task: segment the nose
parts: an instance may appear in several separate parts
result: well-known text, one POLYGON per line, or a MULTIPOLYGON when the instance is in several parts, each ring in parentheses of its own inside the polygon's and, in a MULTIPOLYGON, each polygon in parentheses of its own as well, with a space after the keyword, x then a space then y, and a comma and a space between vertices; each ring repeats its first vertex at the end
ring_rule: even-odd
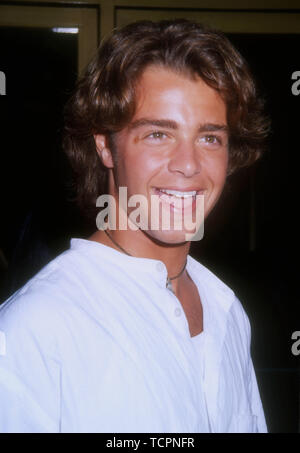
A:
POLYGON ((199 149, 197 151, 195 144, 189 141, 184 141, 176 146, 176 148, 172 150, 171 159, 170 157, 168 168, 170 172, 176 172, 181 174, 186 177, 191 177, 197 174, 201 171, 201 164, 200 160, 199 149))

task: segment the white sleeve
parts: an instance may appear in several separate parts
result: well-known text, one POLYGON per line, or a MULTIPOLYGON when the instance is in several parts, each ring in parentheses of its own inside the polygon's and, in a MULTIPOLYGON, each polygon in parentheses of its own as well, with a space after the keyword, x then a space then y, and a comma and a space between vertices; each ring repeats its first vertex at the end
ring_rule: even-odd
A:
POLYGON ((246 323, 247 337, 247 343, 248 365, 248 385, 251 407, 253 415, 255 415, 257 420, 257 429, 259 433, 268 433, 265 417, 260 395, 257 382, 256 374, 254 368, 250 350, 251 342, 251 327, 250 322, 248 316, 244 310, 243 311, 246 323))
POLYGON ((51 344, 52 342, 51 329, 55 328, 51 323, 46 313, 39 309, 30 297, 23 296, 13 297, 0 306, 0 433, 59 432, 60 418, 60 366, 54 355, 51 344))
POLYGON ((265 417, 263 408, 258 387, 257 382, 255 371, 253 365, 252 359, 250 357, 249 368, 249 390, 251 401, 252 410, 253 414, 257 417, 257 429, 259 433, 268 433, 265 417))

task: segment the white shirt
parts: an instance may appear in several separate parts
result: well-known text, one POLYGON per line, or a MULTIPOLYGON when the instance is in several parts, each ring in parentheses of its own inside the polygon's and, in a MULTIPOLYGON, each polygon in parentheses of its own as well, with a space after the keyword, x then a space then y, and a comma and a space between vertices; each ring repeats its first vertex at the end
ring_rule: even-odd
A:
MULTIPOLYGON (((193 337, 192 338, 192 342, 193 341, 197 359, 196 358, 196 363, 198 367, 199 371, 199 375, 202 379, 199 379, 200 384, 203 388, 204 370, 204 332, 202 331, 201 333, 193 337)), ((203 306, 203 301, 202 304, 203 306)))
POLYGON ((197 286, 203 305, 203 322, 205 341, 201 352, 190 334, 187 320, 179 300, 166 287, 167 270, 163 262, 151 259, 131 257, 99 243, 81 239, 71 239, 71 248, 52 261, 18 291, 0 306, 0 432, 137 432, 156 433, 237 432, 265 432, 267 429, 250 353, 250 325, 247 315, 232 290, 192 257, 188 256, 187 271, 197 286), (202 378, 199 366, 199 355, 203 356, 204 374, 202 378))

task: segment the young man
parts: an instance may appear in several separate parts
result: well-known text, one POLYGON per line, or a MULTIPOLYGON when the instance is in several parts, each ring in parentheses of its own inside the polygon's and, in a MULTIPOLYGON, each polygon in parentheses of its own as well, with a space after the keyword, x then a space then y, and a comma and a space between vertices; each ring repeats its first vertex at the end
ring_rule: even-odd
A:
POLYGON ((66 109, 66 133, 64 145, 77 176, 78 203, 96 221, 99 228, 89 239, 72 239, 70 249, 55 259, 0 307, 0 431, 51 432, 267 432, 266 424, 250 353, 250 327, 248 318, 232 290, 189 255, 190 243, 219 198, 229 173, 256 160, 261 150, 268 126, 250 74, 243 59, 222 34, 184 20, 156 22, 139 22, 115 31, 102 44, 80 81, 66 109), (178 229, 178 219, 190 215, 195 218, 202 208, 202 217, 195 222, 193 234, 183 221, 178 229), (104 193, 114 201, 107 211, 98 211, 104 205, 98 197, 104 193), (133 216, 136 197, 140 203, 139 216, 133 216), (164 219, 169 212, 171 222, 165 227, 164 219), (159 205, 158 212, 152 202, 154 198, 159 205), (121 188, 126 189, 125 197, 120 195, 121 188), (116 212, 116 222, 111 220, 116 212))

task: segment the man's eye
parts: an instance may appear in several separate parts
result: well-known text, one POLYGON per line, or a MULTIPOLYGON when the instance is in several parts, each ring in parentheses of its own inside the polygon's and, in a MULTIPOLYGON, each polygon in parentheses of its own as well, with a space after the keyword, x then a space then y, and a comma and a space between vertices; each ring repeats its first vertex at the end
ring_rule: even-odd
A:
POLYGON ((146 138, 157 139, 155 140, 161 139, 165 137, 165 134, 163 132, 155 131, 148 135, 147 136, 146 138))
POLYGON ((218 137, 217 137, 213 135, 209 135, 205 137, 205 138, 208 143, 213 143, 211 144, 215 143, 219 142, 219 141, 218 137))
POLYGON ((204 141, 204 142, 210 145, 221 145, 222 143, 222 141, 220 137, 213 135, 205 135, 206 136, 202 137, 204 141))

